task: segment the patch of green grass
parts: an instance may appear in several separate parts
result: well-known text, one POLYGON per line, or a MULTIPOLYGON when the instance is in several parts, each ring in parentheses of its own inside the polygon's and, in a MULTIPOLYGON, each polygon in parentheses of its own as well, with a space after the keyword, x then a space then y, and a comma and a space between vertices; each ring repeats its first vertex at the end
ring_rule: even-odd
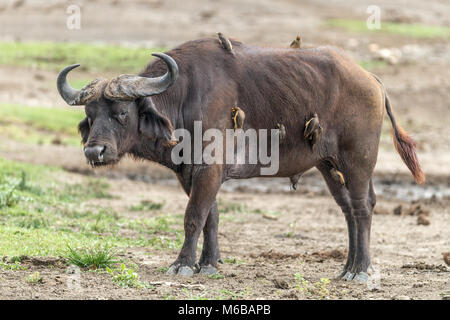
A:
POLYGON ((86 179, 83 183, 73 184, 66 182, 71 180, 69 175, 61 169, 53 167, 28 164, 11 161, 0 158, 0 194, 2 206, 0 210, 0 253, 8 257, 25 255, 34 256, 56 256, 66 248, 68 243, 72 247, 92 247, 100 243, 108 243, 117 247, 149 245, 151 239, 139 237, 134 238, 122 237, 117 237, 117 233, 120 228, 119 223, 126 225, 131 223, 127 220, 120 221, 117 214, 102 210, 83 210, 83 202, 93 198, 110 198, 108 191, 108 185, 101 180, 93 179, 86 179))
POLYGON ((34 272, 25 278, 25 282, 31 284, 39 284, 43 282, 43 278, 41 277, 39 272, 34 272))
POLYGON ((24 255, 31 256, 58 256, 62 254, 74 261, 80 261, 76 265, 95 266, 102 266, 101 259, 108 258, 108 251, 100 250, 105 246, 117 248, 140 247, 152 247, 157 250, 179 250, 183 244, 182 216, 163 214, 149 218, 130 218, 120 215, 110 208, 104 206, 98 207, 92 203, 91 199, 103 198, 110 199, 109 186, 103 179, 83 178, 81 182, 73 183, 72 175, 59 168, 15 162, 0 158, 0 195, 2 206, 0 210, 0 256, 17 257, 24 255), (101 248, 96 251, 88 250, 84 252, 74 248, 101 248), (68 251, 68 246, 74 249, 68 251))
POLYGON ((36 229, 45 228, 49 226, 50 224, 48 220, 46 218, 42 217, 26 216, 22 216, 24 217, 20 217, 16 223, 18 227, 28 229, 36 229))
POLYGON ((157 272, 164 274, 166 274, 169 268, 167 267, 159 267, 157 270, 157 272))
POLYGON ((320 280, 314 283, 312 283, 304 278, 304 277, 301 273, 297 273, 293 276, 295 277, 296 287, 299 292, 302 296, 312 296, 321 299, 325 299, 329 297, 329 291, 328 286, 331 281, 327 278, 320 278, 320 280))
POLYGON ((12 207, 16 205, 22 198, 21 197, 16 189, 17 185, 10 183, 6 182, 6 183, 0 185, 0 209, 4 207, 12 207))
POLYGON ((154 287, 145 282, 140 281, 139 275, 133 268, 129 268, 124 265, 126 264, 121 264, 120 268, 116 269, 112 269, 108 267, 106 269, 108 273, 112 276, 113 281, 120 286, 126 288, 135 288, 139 289, 150 288, 154 287))
POLYGON ((80 184, 66 185, 65 189, 61 196, 62 201, 85 197, 97 199, 112 199, 113 197, 108 191, 109 187, 108 183, 101 179, 96 179, 88 178, 86 183, 80 184))
POLYGON ((128 228, 144 233, 153 235, 154 234, 162 233, 167 234, 173 234, 179 231, 178 229, 174 229, 171 227, 175 224, 181 224, 182 220, 173 216, 161 215, 150 218, 146 218, 133 220, 130 220, 127 226, 128 228))
POLYGON ((243 300, 248 299, 251 293, 251 289, 249 288, 245 288, 247 289, 238 292, 226 289, 224 289, 220 290, 219 295, 217 298, 219 300, 243 300))
POLYGON ((271 217, 275 218, 279 216, 280 216, 280 212, 273 211, 263 210, 259 208, 258 208, 250 211, 250 213, 265 215, 271 217))
POLYGON ((0 182, 4 183, 9 181, 11 184, 13 180, 14 181, 21 185, 22 190, 33 190, 32 181, 40 179, 39 182, 50 182, 49 177, 54 173, 58 173, 62 171, 55 167, 36 165, 26 163, 11 161, 4 159, 0 157, 0 182))
POLYGON ((26 270, 26 267, 22 266, 21 266, 20 262, 9 262, 9 263, 2 261, 0 261, 0 268, 3 269, 12 271, 21 270, 26 270))
POLYGON ((60 145, 80 147, 81 145, 81 137, 78 135, 74 135, 66 134, 59 132, 44 131, 33 126, 32 124, 30 125, 24 123, 14 122, 5 122, 0 125, 0 136, 12 140, 19 142, 38 145, 60 145))
POLYGON ((34 128, 46 131, 53 132, 64 133, 70 135, 79 137, 78 140, 82 140, 79 136, 77 127, 79 122, 85 117, 84 111, 80 109, 60 108, 36 107, 31 107, 2 103, 0 106, 0 119, 4 122, 17 122, 31 126, 34 128))
POLYGON ((139 238, 129 238, 127 237, 119 238, 115 235, 104 235, 90 232, 77 232, 75 231, 82 222, 78 223, 71 228, 60 228, 56 226, 51 226, 47 228, 33 229, 28 229, 15 226, 9 226, 4 223, 0 227, 0 252, 7 256, 13 256, 22 254, 32 256, 58 256, 64 251, 68 244, 74 247, 89 247, 106 243, 123 248, 133 246, 149 246, 149 239, 139 238))
POLYGON ((315 290, 317 295, 322 299, 328 298, 329 294, 329 291, 328 286, 330 282, 331 281, 327 278, 320 278, 320 281, 316 282, 314 285, 315 290))
POLYGON ((184 237, 182 233, 177 231, 175 234, 175 238, 162 235, 158 235, 150 239, 148 242, 151 246, 158 250, 168 250, 166 249, 174 250, 180 250, 183 244, 184 237))
POLYGON ((81 137, 78 132, 78 124, 85 116, 83 109, 35 107, 17 105, 0 103, 0 135, 7 137, 16 141, 35 144, 60 144, 65 145, 80 146, 81 142, 81 137))
POLYGON ((242 213, 246 211, 247 209, 245 205, 237 202, 230 202, 219 199, 218 202, 218 209, 219 213, 231 213, 229 212, 236 213, 242 213))
POLYGON ((395 35, 412 38, 418 38, 422 39, 431 38, 450 38, 450 27, 435 26, 418 24, 399 23, 389 22, 381 22, 381 29, 368 29, 365 20, 337 19, 329 19, 326 23, 328 27, 341 28, 354 33, 382 33, 395 35))
POLYGON ((295 276, 296 287, 300 294, 310 294, 308 287, 309 283, 309 281, 307 281, 301 273, 297 273, 293 276, 295 276))
POLYGON ((286 234, 285 232, 285 237, 289 238, 293 238, 295 236, 296 222, 295 220, 294 222, 290 223, 289 226, 289 230, 286 234))
POLYGON ((18 263, 22 262, 22 260, 26 257, 24 256, 14 256, 10 258, 9 261, 11 263, 18 263))
POLYGON ((147 239, 147 243, 157 250, 179 250, 182 246, 184 239, 184 233, 182 232, 183 220, 183 216, 163 215, 149 218, 129 220, 125 227, 137 231, 141 234, 151 236, 147 239))
POLYGON ((154 202, 150 200, 142 200, 139 205, 135 205, 130 207, 130 210, 133 211, 148 211, 159 210, 163 208, 164 204, 164 202, 154 202))
POLYGON ((116 251, 111 246, 107 245, 99 245, 89 248, 80 248, 74 249, 68 245, 65 253, 63 253, 63 257, 67 260, 68 263, 84 268, 91 268, 98 269, 110 267, 119 262, 119 261, 116 255, 116 251))
POLYGON ((224 257, 223 262, 229 264, 234 264, 239 265, 247 263, 244 260, 240 260, 236 258, 225 258, 224 257))
POLYGON ((166 51, 162 48, 135 48, 111 45, 102 45, 81 43, 35 42, 0 42, 0 64, 30 67, 34 67, 58 71, 69 64, 80 63, 82 69, 86 71, 97 72, 107 71, 121 73, 137 73, 143 69, 150 60, 152 53, 166 51))
POLYGON ((89 234, 93 233, 94 234, 115 234, 119 231, 120 225, 119 227, 120 220, 119 216, 113 211, 108 211, 104 209, 99 209, 97 213, 91 212, 93 211, 88 211, 89 217, 86 222, 86 223, 81 226, 81 230, 89 234))

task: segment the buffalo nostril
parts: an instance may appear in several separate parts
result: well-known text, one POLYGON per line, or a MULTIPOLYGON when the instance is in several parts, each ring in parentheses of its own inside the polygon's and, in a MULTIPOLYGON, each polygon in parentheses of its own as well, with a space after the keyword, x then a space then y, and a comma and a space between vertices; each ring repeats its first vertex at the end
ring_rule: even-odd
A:
POLYGON ((106 147, 104 146, 96 145, 94 146, 89 146, 84 149, 85 154, 86 158, 90 160, 90 161, 99 162, 103 162, 104 153, 106 149, 106 147))
POLYGON ((106 149, 106 148, 104 145, 98 157, 99 162, 103 162, 104 157, 104 153, 106 149))

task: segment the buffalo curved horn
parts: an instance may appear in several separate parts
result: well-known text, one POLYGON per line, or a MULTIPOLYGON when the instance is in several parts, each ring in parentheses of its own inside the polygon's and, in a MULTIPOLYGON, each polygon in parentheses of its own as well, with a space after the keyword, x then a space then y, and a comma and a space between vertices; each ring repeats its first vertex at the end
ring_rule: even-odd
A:
POLYGON ((151 55, 162 59, 167 64, 168 70, 163 76, 152 78, 143 77, 135 75, 121 75, 111 80, 106 87, 104 91, 104 96, 109 99, 116 100, 114 99, 125 100, 134 100, 138 98, 160 94, 169 88, 174 83, 177 78, 179 73, 177 64, 174 59, 167 55, 162 53, 154 53, 151 55))
POLYGON ((74 64, 64 68, 59 74, 57 78, 57 88, 59 93, 66 103, 72 106, 75 105, 81 105, 82 90, 77 90, 72 88, 68 83, 66 78, 68 73, 72 70, 80 66, 80 64, 74 64))

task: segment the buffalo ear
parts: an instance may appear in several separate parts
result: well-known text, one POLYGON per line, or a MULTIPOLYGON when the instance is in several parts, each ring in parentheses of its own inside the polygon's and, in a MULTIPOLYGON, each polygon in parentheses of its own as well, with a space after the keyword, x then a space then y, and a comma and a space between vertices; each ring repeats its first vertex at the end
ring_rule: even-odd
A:
POLYGON ((157 110, 154 105, 150 98, 143 98, 138 102, 139 106, 139 133, 148 138, 161 142, 166 145, 172 145, 176 142, 172 139, 173 129, 172 124, 168 118, 157 110))
POLYGON ((90 132, 90 127, 89 122, 87 117, 86 116, 78 125, 78 130, 81 135, 82 139, 82 143, 84 144, 87 142, 90 132))

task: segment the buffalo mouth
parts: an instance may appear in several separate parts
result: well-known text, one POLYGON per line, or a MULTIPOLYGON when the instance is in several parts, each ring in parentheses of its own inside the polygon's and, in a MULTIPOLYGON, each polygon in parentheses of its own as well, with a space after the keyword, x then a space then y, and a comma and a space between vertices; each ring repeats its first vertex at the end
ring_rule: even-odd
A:
POLYGON ((88 164, 93 168, 101 167, 112 166, 118 163, 120 161, 117 159, 112 159, 114 160, 102 161, 97 161, 87 160, 87 164, 88 164))

